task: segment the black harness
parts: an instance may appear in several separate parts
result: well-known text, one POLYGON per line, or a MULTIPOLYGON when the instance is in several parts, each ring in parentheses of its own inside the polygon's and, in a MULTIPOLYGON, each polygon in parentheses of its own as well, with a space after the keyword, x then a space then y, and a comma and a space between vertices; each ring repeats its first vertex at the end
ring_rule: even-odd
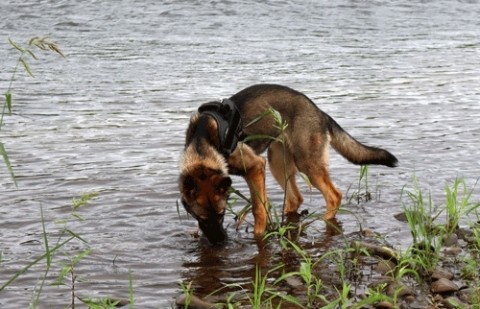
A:
POLYGON ((234 102, 228 99, 225 99, 220 102, 213 102, 202 104, 197 111, 202 114, 206 114, 211 116, 217 121, 218 132, 220 144, 218 150, 227 158, 233 152, 237 145, 242 128, 242 122, 240 113, 234 102))

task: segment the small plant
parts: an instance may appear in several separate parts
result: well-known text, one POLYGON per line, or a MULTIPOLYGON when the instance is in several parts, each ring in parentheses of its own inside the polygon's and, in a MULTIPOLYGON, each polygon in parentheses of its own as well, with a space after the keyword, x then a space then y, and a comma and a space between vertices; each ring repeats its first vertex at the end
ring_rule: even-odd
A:
POLYGON ((441 226, 435 226, 434 222, 440 213, 435 214, 435 209, 431 195, 429 193, 427 202, 424 199, 424 195, 416 179, 414 179, 414 189, 411 191, 402 189, 402 197, 405 192, 411 204, 407 206, 402 199, 402 203, 404 206, 404 210, 411 232, 413 240, 413 244, 408 253, 412 256, 412 261, 425 273, 429 273, 437 264, 440 258, 439 251, 442 245, 443 236, 445 232, 441 226))
POLYGON ((371 194, 368 189, 368 165, 361 165, 359 175, 358 186, 357 203, 359 204, 361 200, 368 201, 372 199, 371 194), (362 194, 362 180, 363 182, 363 187, 364 191, 362 194))
POLYGON ((317 266, 317 264, 321 262, 324 258, 320 258, 314 262, 312 258, 305 250, 295 243, 287 239, 288 244, 295 252, 301 256, 300 266, 298 271, 294 272, 287 273, 283 275, 276 280, 276 284, 290 277, 295 276, 300 278, 305 283, 306 289, 306 300, 307 302, 306 307, 311 308, 316 306, 317 301, 326 302, 325 298, 321 294, 321 290, 323 286, 322 280, 318 278, 314 275, 314 270, 317 266))
POLYGON ((75 271, 75 268, 78 263, 84 259, 87 255, 91 253, 92 249, 88 248, 77 255, 73 257, 69 256, 66 256, 66 262, 62 262, 63 266, 57 278, 54 283, 51 284, 54 286, 69 286, 71 294, 71 299, 70 308, 75 309, 76 291, 75 284, 77 280, 77 275, 75 271), (70 279, 65 279, 68 275, 70 279))
POLYGON ((446 230, 449 235, 455 233, 459 226, 460 219, 462 216, 467 215, 471 212, 477 209, 480 205, 480 203, 474 204, 470 202, 470 199, 476 184, 468 191, 467 185, 464 179, 456 178, 450 188, 447 184, 445 187, 446 197, 446 230))
POLYGON ((180 281, 181 291, 182 289, 182 294, 186 296, 185 297, 184 308, 187 309, 190 307, 191 300, 193 293, 193 288, 192 286, 193 282, 191 281, 187 283, 181 282, 180 281))
MULTIPOLYGON (((34 60, 39 60, 34 51, 36 48, 45 51, 52 51, 63 57, 65 57, 59 48, 57 44, 47 37, 32 37, 29 41, 26 47, 22 46, 16 42, 8 38, 9 43, 13 47, 20 53, 10 80, 9 85, 5 93, 4 92, 5 99, 0 117, 0 131, 3 125, 4 114, 12 114, 12 86, 19 68, 21 64, 29 76, 34 77, 28 61, 28 57, 34 60)), ((12 167, 4 144, 0 140, 0 153, 15 185, 17 185, 16 182, 14 172, 12 167)))
POLYGON ((265 275, 262 275, 261 269, 257 264, 256 266, 254 279, 252 283, 252 297, 248 296, 249 301, 253 309, 274 308, 274 301, 278 301, 278 308, 281 308, 282 301, 299 306, 302 306, 295 297, 288 295, 277 290, 274 285, 282 280, 277 279, 273 286, 269 286, 267 281, 269 276, 273 273, 284 267, 285 266, 281 264, 269 270, 265 275))
POLYGON ((356 199, 357 205, 363 202, 367 202, 372 200, 373 196, 378 196, 377 192, 373 194, 370 191, 369 181, 368 179, 369 165, 361 165, 359 169, 357 187, 356 191, 355 189, 351 190, 353 185, 352 183, 347 190, 345 196, 347 197, 348 203, 352 203, 352 200, 356 199))

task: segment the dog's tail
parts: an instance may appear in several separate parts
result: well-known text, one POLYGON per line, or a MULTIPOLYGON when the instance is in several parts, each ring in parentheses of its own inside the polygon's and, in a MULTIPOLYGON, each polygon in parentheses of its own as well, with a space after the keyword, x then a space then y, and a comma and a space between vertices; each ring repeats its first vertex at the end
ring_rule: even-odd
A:
POLYGON ((331 139, 331 144, 334 149, 349 161, 355 164, 362 165, 373 164, 384 165, 389 167, 393 167, 397 166, 398 162, 397 158, 392 154, 386 150, 365 145, 359 142, 349 134, 334 120, 329 116, 325 114, 328 118, 329 127, 329 131, 331 139))

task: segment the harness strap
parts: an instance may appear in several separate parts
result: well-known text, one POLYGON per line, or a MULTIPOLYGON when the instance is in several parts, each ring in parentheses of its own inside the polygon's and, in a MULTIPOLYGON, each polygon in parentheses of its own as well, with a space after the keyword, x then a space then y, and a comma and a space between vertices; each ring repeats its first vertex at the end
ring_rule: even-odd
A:
POLYGON ((211 116, 216 120, 217 124, 220 143, 219 150, 226 158, 233 152, 237 145, 240 133, 242 129, 242 122, 240 113, 234 102, 228 99, 225 99, 220 102, 211 102, 203 104, 199 107, 198 112, 203 114, 207 114, 211 116))

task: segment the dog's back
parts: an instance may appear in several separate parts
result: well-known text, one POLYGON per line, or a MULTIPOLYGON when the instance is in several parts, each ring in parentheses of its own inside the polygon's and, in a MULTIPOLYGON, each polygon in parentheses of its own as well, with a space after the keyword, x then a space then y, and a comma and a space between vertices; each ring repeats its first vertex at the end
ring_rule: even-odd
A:
MULTIPOLYGON (((259 84, 244 89, 231 97, 239 109, 245 124, 250 123, 269 108, 278 111, 287 125, 285 133, 289 146, 296 152, 301 149, 308 151, 309 145, 312 141, 312 134, 316 136, 315 140, 325 147, 330 143, 334 149, 351 162, 355 164, 379 164, 394 167, 397 163, 397 159, 387 151, 362 144, 350 135, 334 120, 328 115, 322 111, 306 96, 302 93, 284 86, 269 84, 259 84)), ((266 115, 260 120, 251 125, 244 128, 243 132, 244 136, 253 135, 267 135, 275 138, 282 134, 272 115, 266 115)), ((258 153, 264 152, 271 140, 256 140, 248 143, 258 153)))

